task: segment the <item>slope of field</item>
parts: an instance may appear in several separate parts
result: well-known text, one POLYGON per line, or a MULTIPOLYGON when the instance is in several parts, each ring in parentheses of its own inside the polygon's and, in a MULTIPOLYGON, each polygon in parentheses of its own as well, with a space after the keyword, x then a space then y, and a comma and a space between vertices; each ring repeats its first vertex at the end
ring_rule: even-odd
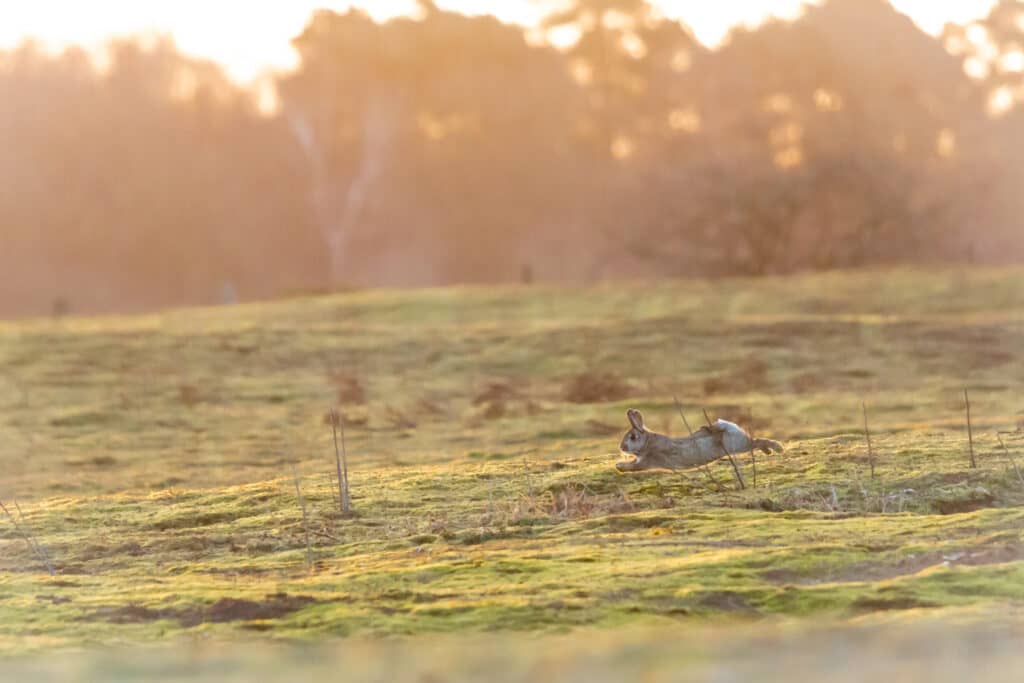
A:
POLYGON ((183 636, 222 640, 596 629, 603 633, 744 621, 748 628, 813 618, 841 624, 871 618, 988 620, 1024 605, 1024 481, 1013 465, 1024 466, 1024 270, 840 273, 774 279, 597 286, 585 289, 493 288, 364 293, 128 318, 73 319, 0 324, 0 497, 53 559, 55 578, 7 517, 0 517, 0 653, 12 654, 85 645, 172 642, 183 636), (748 488, 738 491, 727 461, 703 470, 620 475, 613 468, 628 406, 641 408, 655 431, 685 433, 672 397, 677 395, 693 427, 703 421, 702 408, 786 443, 782 456, 738 456, 748 488), (339 515, 332 478, 334 449, 327 412, 336 405, 344 415, 355 514, 339 515), (970 390, 976 468, 969 467, 963 388, 970 390), (872 479, 864 437, 862 403, 867 405, 875 461, 872 479), (304 525, 291 465, 295 464, 309 518, 304 525))

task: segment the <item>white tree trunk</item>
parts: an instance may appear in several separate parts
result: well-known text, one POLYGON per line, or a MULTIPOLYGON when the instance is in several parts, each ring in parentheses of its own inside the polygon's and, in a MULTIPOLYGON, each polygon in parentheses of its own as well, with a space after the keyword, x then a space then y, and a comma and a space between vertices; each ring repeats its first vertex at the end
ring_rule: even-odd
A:
POLYGON ((293 132, 305 152, 312 171, 312 201, 328 255, 329 267, 329 285, 334 286, 344 283, 347 249, 352 234, 358 229, 368 198, 385 167, 397 129, 398 109, 396 98, 383 92, 371 96, 363 111, 361 152, 352 177, 344 191, 326 161, 323 147, 328 137, 325 124, 317 125, 300 113, 290 114, 289 119, 293 132))

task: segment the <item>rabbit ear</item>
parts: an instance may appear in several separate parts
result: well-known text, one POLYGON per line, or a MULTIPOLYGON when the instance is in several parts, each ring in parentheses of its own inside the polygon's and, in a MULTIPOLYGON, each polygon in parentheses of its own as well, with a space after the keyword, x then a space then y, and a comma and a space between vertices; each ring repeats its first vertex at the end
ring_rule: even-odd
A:
POLYGON ((631 425, 638 430, 644 430, 644 419, 640 411, 633 409, 629 409, 627 412, 627 417, 631 425))

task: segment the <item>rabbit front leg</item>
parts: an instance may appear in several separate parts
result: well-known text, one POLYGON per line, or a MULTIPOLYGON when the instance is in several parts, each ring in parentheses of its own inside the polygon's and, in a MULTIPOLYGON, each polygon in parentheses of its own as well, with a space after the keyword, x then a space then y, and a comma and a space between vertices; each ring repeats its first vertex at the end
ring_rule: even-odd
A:
POLYGON ((637 456, 630 460, 623 460, 616 463, 615 464, 616 469, 621 472, 632 471, 641 471, 649 468, 644 464, 644 458, 641 456, 637 456))

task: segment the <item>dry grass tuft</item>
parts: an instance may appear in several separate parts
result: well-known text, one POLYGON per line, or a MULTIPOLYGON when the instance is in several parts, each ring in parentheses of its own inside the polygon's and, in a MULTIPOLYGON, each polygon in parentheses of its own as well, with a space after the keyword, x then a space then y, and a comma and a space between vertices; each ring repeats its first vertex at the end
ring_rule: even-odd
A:
POLYGON ((358 377, 339 371, 334 371, 328 374, 329 383, 336 389, 336 397, 338 405, 364 405, 367 401, 367 393, 364 384, 358 377))
POLYGON ((618 375, 608 372, 584 372, 570 379, 565 387, 564 396, 566 401, 577 404, 609 402, 622 400, 628 398, 634 394, 632 387, 618 375))

